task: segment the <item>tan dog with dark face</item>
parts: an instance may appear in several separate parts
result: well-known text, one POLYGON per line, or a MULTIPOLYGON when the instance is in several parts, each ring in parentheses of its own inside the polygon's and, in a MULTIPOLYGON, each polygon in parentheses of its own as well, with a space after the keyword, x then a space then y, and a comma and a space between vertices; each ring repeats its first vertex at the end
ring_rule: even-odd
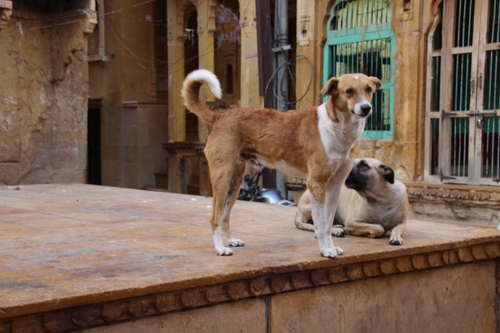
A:
POLYGON ((351 168, 352 160, 348 158, 350 151, 364 130, 366 117, 370 115, 372 108, 370 102, 374 92, 382 84, 377 78, 359 74, 352 74, 330 79, 321 92, 329 97, 328 101, 320 106, 292 112, 279 112, 271 109, 249 108, 234 108, 220 114, 213 112, 199 99, 199 91, 202 84, 206 84, 217 98, 221 97, 220 83, 211 72, 204 70, 196 70, 188 75, 183 83, 182 94, 187 108, 212 127, 204 152, 208 162, 213 194, 213 207, 211 222, 216 253, 220 255, 231 255, 233 250, 223 245, 221 230, 225 233, 230 246, 243 246, 244 242, 231 236, 229 225, 230 213, 238 194, 245 173, 246 163, 278 169, 292 176, 306 178, 312 200, 312 214, 315 219, 320 252, 323 256, 333 258, 343 253, 342 249, 334 246, 330 231, 341 187, 351 168))
MULTIPOLYGON (((406 228, 406 222, 409 204, 406 187, 403 183, 394 178, 394 172, 390 167, 373 158, 364 158, 356 159, 354 165, 345 182, 340 194, 339 202, 332 231, 332 235, 340 237, 345 235, 346 230, 348 234, 359 236, 378 237, 390 232, 390 245, 401 245, 403 241, 402 236, 406 228)), ((311 211, 311 200, 308 190, 300 198, 294 224, 300 229, 314 231, 314 227, 310 223, 314 220, 311 211)))

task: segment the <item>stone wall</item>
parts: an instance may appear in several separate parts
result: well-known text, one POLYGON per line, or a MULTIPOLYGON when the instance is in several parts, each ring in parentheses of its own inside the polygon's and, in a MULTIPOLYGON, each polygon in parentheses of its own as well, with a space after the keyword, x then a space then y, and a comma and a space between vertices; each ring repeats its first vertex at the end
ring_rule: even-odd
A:
POLYGON ((84 330, 85 333, 172 332, 336 332, 460 332, 467 326, 469 332, 493 332, 495 328, 495 311, 492 305, 492 297, 495 293, 495 261, 488 261, 463 265, 452 268, 430 270, 314 287, 254 298, 244 299, 229 303, 221 303, 208 307, 195 308, 152 317, 84 330), (472 279, 474 291, 470 291, 472 279))
POLYGON ((411 208, 410 213, 410 217, 419 219, 442 220, 497 226, 500 222, 500 189, 496 187, 475 186, 444 184, 434 184, 419 182, 406 182, 411 208))
POLYGON ((88 69, 85 32, 93 28, 91 13, 85 10, 58 13, 40 14, 33 12, 17 10, 14 4, 12 15, 5 29, 0 32, 0 99, 2 103, 0 114, 0 184, 23 184, 65 182, 86 182, 88 69))

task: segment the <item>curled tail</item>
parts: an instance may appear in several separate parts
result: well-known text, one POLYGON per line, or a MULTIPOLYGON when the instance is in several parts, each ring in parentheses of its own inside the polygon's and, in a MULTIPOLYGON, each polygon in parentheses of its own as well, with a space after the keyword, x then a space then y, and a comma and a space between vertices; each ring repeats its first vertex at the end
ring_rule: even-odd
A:
POLYGON ((216 98, 221 98, 222 96, 220 84, 216 76, 211 71, 200 69, 192 72, 185 78, 181 93, 184 100, 184 104, 189 110, 197 115, 201 120, 210 125, 213 123, 216 113, 209 108, 200 100, 199 95, 200 87, 206 83, 216 98))

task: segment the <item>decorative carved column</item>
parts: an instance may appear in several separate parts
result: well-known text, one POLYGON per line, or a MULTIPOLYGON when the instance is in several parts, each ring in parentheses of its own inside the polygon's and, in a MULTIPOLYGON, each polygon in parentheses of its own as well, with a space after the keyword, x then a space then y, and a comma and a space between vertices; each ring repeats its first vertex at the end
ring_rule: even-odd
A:
POLYGON ((206 144, 205 142, 193 142, 193 147, 199 157, 199 185, 200 195, 205 196, 212 196, 212 188, 210 179, 209 174, 209 168, 207 160, 205 156, 204 151, 206 144))
MULTIPOLYGON (((215 21, 215 10, 217 3, 213 0, 208 1, 200 1, 197 8, 198 10, 198 32, 199 62, 200 68, 203 68, 213 72, 215 71, 214 60, 214 43, 215 21)), ((198 122, 199 139, 202 143, 206 141, 209 133, 208 125, 201 121, 198 122)), ((201 90, 200 98, 206 102, 210 102, 215 100, 215 98, 211 92, 205 87, 205 88, 201 90)))
POLYGON ((169 63, 168 68, 168 103, 169 107, 168 118, 168 131, 169 141, 174 142, 185 142, 185 108, 182 101, 180 93, 185 74, 184 69, 184 13, 185 9, 190 3, 186 1, 167 1, 167 47, 169 63))
POLYGON ((6 27, 11 15, 12 15, 12 1, 2 0, 0 0, 0 31, 6 27))
POLYGON ((243 6, 240 5, 240 15, 241 19, 240 23, 242 30, 246 32, 241 34, 241 53, 240 60, 241 64, 240 69, 240 93, 241 107, 261 107, 261 102, 259 96, 259 80, 257 79, 259 71, 258 64, 257 26, 256 19, 256 6, 255 1, 249 1, 243 6))
POLYGON ((167 142, 163 144, 163 148, 167 150, 168 156, 168 191, 175 193, 182 193, 186 194, 190 192, 197 192, 196 190, 192 191, 188 191, 188 185, 192 185, 196 183, 195 179, 198 175, 198 161, 199 159, 197 154, 193 148, 193 142, 167 142))

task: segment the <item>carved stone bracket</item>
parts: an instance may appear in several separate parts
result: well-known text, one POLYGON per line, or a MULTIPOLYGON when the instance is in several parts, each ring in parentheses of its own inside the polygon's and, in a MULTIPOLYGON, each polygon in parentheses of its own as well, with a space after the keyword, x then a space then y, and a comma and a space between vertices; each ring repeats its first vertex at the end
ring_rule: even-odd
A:
POLYGON ((481 186, 473 186, 447 185, 423 184, 410 182, 406 182, 407 187, 410 200, 424 199, 430 201, 442 200, 445 201, 454 201, 461 202, 461 204, 468 204, 474 202, 481 202, 496 206, 500 205, 500 188, 481 186))
POLYGON ((476 261, 496 259, 500 257, 499 242, 494 242, 467 245, 454 248, 391 258, 390 257, 315 269, 307 271, 299 271, 273 275, 257 275, 252 278, 215 285, 200 286, 183 290, 168 291, 127 299, 77 307, 33 315, 22 316, 13 318, 0 319, 0 332, 53 332, 78 330, 151 316, 161 315, 170 312, 194 308, 242 299, 282 293, 297 290, 371 278, 432 269, 476 261))
POLYGON ((199 158, 193 147, 193 142, 164 142, 162 145, 168 154, 167 160, 168 172, 168 191, 175 193, 189 193, 188 188, 190 184, 193 185, 193 178, 197 172, 196 170, 199 162, 199 158))
POLYGON ((0 31, 6 27, 11 15, 12 15, 12 1, 4 0, 0 0, 0 31))
POLYGON ((86 23, 85 25, 84 32, 88 34, 92 34, 96 25, 98 24, 97 12, 94 10, 87 10, 85 13, 87 17, 86 23))

